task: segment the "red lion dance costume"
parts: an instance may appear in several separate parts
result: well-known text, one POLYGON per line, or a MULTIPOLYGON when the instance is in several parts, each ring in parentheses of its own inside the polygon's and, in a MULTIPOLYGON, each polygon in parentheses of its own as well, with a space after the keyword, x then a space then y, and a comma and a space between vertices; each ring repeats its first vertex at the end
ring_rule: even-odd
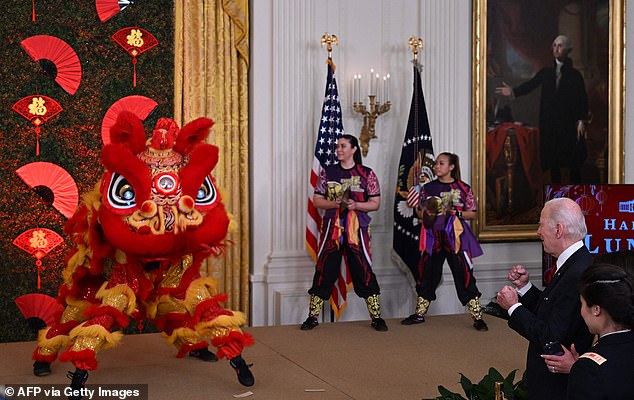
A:
POLYGON ((162 118, 158 120, 151 139, 147 140, 141 120, 131 113, 122 112, 110 133, 111 144, 104 146, 101 155, 106 171, 93 191, 84 195, 78 208, 65 227, 65 233, 70 235, 76 246, 68 257, 58 298, 66 307, 58 323, 40 331, 37 347, 33 354, 35 375, 46 375, 61 349, 60 360, 73 362, 77 370, 69 375, 73 389, 82 388, 90 370, 98 368, 96 353, 120 343, 123 334, 116 331, 128 325, 131 317, 138 321, 148 319, 164 332, 168 343, 178 348, 177 358, 208 346, 207 336, 218 349, 218 358, 226 357, 237 373, 240 384, 253 386, 254 378, 241 354, 244 347, 253 344, 253 338, 239 329, 246 323, 245 314, 224 309, 220 304, 227 296, 216 294, 216 282, 211 278, 201 276, 200 267, 203 260, 210 256, 220 254, 230 221, 216 188, 211 173, 218 160, 218 147, 203 143, 214 121, 201 117, 180 129, 172 119, 162 118))

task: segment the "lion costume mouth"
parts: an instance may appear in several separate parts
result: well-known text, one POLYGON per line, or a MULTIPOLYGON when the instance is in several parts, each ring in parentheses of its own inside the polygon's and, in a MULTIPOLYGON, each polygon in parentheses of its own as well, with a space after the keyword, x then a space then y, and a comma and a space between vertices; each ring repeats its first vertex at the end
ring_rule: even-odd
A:
POLYGON ((126 223, 141 234, 149 234, 158 235, 168 233, 178 234, 192 229, 196 229, 203 221, 203 216, 199 211, 194 208, 194 200, 189 196, 184 196, 178 199, 177 205, 167 205, 159 206, 154 200, 146 200, 141 207, 128 217, 126 223))

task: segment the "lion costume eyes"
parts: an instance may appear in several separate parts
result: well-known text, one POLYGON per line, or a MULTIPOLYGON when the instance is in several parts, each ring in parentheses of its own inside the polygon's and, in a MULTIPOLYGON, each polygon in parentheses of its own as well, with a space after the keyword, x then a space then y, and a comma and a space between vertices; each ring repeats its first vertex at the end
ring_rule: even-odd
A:
MULTIPOLYGON (((121 175, 117 173, 113 173, 108 189, 108 202, 113 208, 123 210, 135 207, 137 203, 136 193, 133 186, 121 175)), ((210 177, 206 176, 196 194, 196 198, 195 202, 197 206, 206 207, 213 205, 217 201, 218 197, 217 191, 210 177)), ((168 184, 162 181, 170 177, 163 176, 159 183, 168 184)), ((167 188, 163 187, 164 191, 167 188)))
POLYGON ((134 207, 136 204, 136 194, 131 184, 120 174, 114 173, 111 180, 108 190, 108 200, 111 206, 118 209, 126 209, 134 207))
POLYGON ((217 198, 217 193, 216 189, 208 175, 203 182, 196 195, 196 204, 199 206, 207 206, 211 205, 216 202, 217 198))

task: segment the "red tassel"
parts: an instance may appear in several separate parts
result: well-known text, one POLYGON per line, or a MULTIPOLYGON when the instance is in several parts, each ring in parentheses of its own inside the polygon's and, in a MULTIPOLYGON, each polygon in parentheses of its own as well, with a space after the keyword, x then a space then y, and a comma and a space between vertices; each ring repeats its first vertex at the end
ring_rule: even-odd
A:
POLYGON ((32 22, 36 22, 35 4, 35 0, 32 0, 32 22))
POLYGON ((40 154, 39 136, 40 131, 40 127, 39 126, 35 128, 36 138, 36 156, 39 156, 40 154))
POLYGON ((41 274, 42 266, 42 262, 39 258, 36 260, 37 276, 37 288, 38 290, 41 289, 41 274))
POLYGON ((135 58, 134 57, 132 61, 133 63, 133 87, 136 87, 136 81, 137 83, 136 76, 136 67, 137 59, 135 58))

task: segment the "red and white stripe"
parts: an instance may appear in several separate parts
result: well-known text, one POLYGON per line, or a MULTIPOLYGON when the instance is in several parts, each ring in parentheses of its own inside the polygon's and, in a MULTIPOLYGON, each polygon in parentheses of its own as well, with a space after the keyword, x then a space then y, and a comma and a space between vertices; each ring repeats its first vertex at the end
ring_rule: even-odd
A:
POLYGON ((306 249, 316 263, 317 257, 318 240, 322 221, 322 216, 319 211, 314 205, 313 200, 314 189, 317 183, 321 168, 321 164, 315 156, 310 176, 310 183, 308 191, 307 217, 306 220, 306 238, 305 236, 306 249))
POLYGON ((416 186, 412 186, 409 190, 407 197, 407 203, 410 208, 415 208, 419 203, 420 194, 416 186))

